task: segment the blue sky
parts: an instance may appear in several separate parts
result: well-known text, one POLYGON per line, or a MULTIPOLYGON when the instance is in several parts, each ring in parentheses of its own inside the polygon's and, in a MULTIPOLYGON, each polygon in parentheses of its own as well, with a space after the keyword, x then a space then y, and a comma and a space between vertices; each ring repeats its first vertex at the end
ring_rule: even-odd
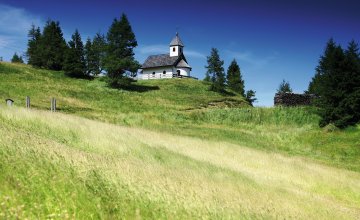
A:
POLYGON ((353 39, 360 44, 360 1, 349 0, 333 1, 293 0, 295 1, 276 0, 272 1, 262 0, 245 1, 239 0, 224 0, 220 1, 210 0, 175 1, 117 0, 108 1, 104 0, 64 0, 60 1, 46 0, 0 0, 0 56, 9 61, 14 52, 22 53, 26 50, 27 32, 32 23, 42 27, 47 19, 59 20, 67 41, 77 27, 85 40, 88 36, 93 37, 96 32, 106 33, 113 19, 124 13, 128 15, 139 45, 135 50, 137 60, 142 63, 148 55, 168 52, 168 46, 177 29, 185 45, 184 53, 193 69, 193 75, 200 78, 204 77, 206 61, 212 47, 219 48, 221 58, 226 62, 223 68, 227 68, 232 59, 236 59, 240 66, 247 89, 255 89, 258 100, 257 106, 271 106, 273 102, 273 96, 282 79, 288 80, 294 91, 300 93, 306 90, 327 40, 331 37, 338 43, 345 47, 353 39))

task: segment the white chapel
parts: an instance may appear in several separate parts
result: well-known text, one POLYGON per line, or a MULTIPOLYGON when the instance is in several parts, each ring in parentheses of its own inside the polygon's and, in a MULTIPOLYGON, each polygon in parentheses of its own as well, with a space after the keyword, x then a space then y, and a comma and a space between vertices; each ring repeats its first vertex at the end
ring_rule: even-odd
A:
POLYGON ((147 58, 141 68, 142 70, 142 79, 154 79, 175 78, 190 77, 190 72, 192 68, 191 68, 186 59, 184 53, 184 45, 181 40, 177 32, 176 35, 170 43, 169 52, 168 54, 152 55, 147 58))

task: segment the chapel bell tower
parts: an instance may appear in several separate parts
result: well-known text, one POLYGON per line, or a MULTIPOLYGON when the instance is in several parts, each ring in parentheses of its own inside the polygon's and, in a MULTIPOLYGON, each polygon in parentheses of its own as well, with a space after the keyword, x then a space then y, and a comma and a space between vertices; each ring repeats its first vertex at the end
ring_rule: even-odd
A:
POLYGON ((183 52, 183 50, 184 46, 180 38, 178 33, 176 33, 176 35, 172 40, 170 44, 170 57, 180 56, 183 52))

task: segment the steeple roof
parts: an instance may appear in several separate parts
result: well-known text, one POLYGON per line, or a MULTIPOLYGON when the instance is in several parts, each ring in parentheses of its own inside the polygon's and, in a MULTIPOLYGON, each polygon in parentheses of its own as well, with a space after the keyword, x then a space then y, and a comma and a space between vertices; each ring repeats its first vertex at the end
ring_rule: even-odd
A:
POLYGON ((180 46, 184 47, 184 46, 180 38, 178 33, 176 33, 176 35, 172 40, 170 44, 170 46, 180 46))

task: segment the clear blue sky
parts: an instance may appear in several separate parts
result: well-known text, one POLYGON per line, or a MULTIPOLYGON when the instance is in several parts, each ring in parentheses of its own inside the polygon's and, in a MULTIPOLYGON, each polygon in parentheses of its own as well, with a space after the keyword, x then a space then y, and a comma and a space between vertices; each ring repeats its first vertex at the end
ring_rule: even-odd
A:
POLYGON ((247 1, 237 0, 224 0, 220 1, 208 0, 157 1, 135 0, 71 0, 54 1, 50 0, 0 0, 0 54, 5 60, 9 60, 14 52, 22 53, 26 50, 27 32, 32 23, 42 27, 48 18, 59 21, 67 41, 77 27, 84 40, 98 32, 106 33, 113 19, 124 13, 128 15, 139 45, 136 51, 136 57, 141 64, 148 55, 168 52, 168 45, 178 28, 181 37, 185 45, 184 53, 193 69, 192 74, 200 78, 204 77, 206 61, 212 47, 219 48, 221 58, 225 61, 225 70, 232 59, 236 59, 240 66, 247 89, 255 89, 258 99, 257 105, 270 107, 273 103, 273 96, 282 79, 289 81, 294 91, 300 93, 306 90, 320 56, 328 39, 333 36, 335 41, 345 47, 353 39, 360 44, 360 1, 350 0, 317 1, 311 0, 280 0, 276 1, 260 0, 247 1))

